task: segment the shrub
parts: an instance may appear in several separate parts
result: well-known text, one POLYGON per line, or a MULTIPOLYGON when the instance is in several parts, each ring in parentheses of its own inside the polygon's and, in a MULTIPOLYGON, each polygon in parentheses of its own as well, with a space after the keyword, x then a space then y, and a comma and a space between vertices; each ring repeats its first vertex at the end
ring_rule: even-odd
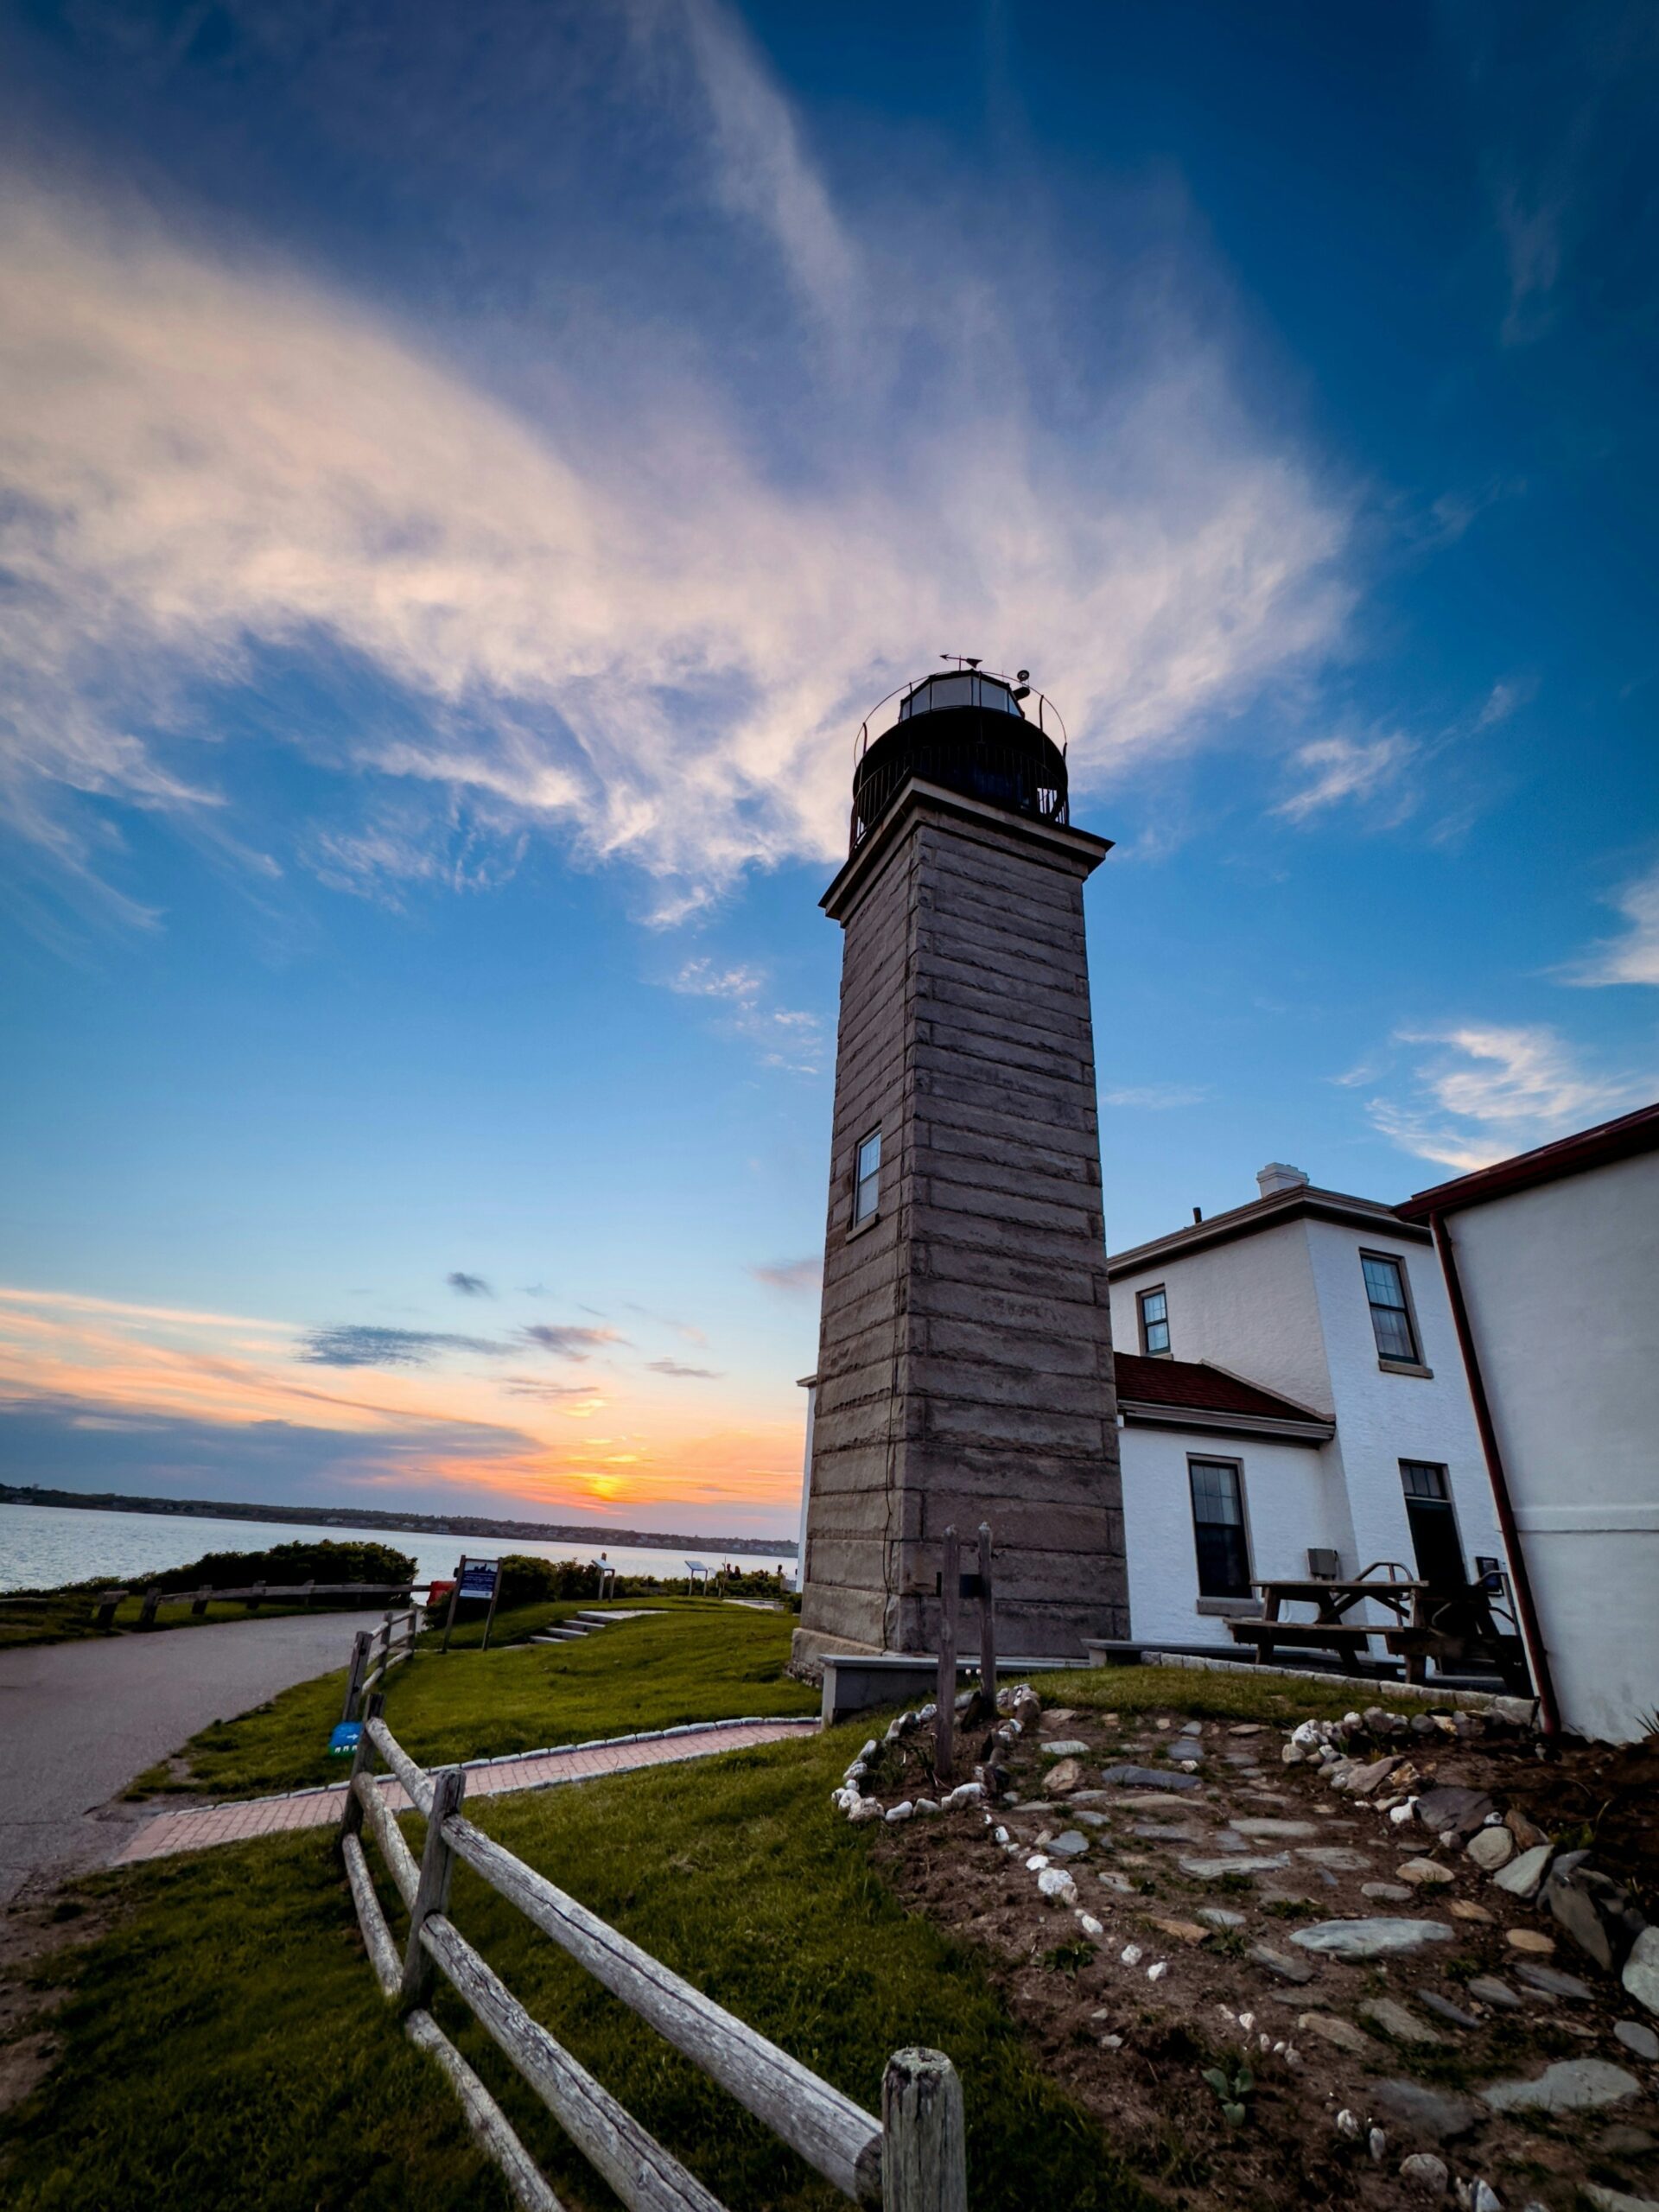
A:
POLYGON ((557 1599, 592 1599, 599 1597, 601 1572, 597 1565, 572 1559, 550 1560, 535 1555, 507 1554, 501 1557, 499 1607, 505 1608, 557 1599))
POLYGON ((263 1580, 276 1589, 315 1581, 320 1584, 365 1583, 382 1585, 408 1583, 415 1578, 415 1559, 385 1544, 362 1541, 292 1541, 257 1552, 217 1552, 150 1578, 135 1578, 135 1586, 157 1585, 165 1591, 194 1591, 204 1586, 217 1589, 244 1589, 263 1580))

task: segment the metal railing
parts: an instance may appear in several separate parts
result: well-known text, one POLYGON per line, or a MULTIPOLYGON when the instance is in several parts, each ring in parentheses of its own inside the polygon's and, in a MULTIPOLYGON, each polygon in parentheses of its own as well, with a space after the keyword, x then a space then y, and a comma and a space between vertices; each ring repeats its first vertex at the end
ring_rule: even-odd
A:
POLYGON ((496 2162, 524 2212, 560 2212, 557 2199, 484 2084, 423 2007, 435 1973, 443 1975, 570 2139, 631 2212, 723 2212, 717 2199, 575 2059, 507 1988, 448 1916, 454 1862, 459 1859, 852 2202, 897 2212, 967 2212, 961 2084, 948 2057, 924 2049, 898 2051, 886 2067, 880 2120, 568 1896, 461 1816, 465 1770, 421 1770, 387 1729, 374 1696, 359 1742, 340 1829, 340 1851, 365 1948, 385 1998, 404 2010, 405 2032, 439 2062, 456 2092, 476 2142, 496 2162), (417 1860, 374 1777, 378 1754, 426 1822, 424 1843, 417 1860), (362 1843, 365 1830, 377 1845, 409 1920, 400 1951, 378 1898, 362 1843))

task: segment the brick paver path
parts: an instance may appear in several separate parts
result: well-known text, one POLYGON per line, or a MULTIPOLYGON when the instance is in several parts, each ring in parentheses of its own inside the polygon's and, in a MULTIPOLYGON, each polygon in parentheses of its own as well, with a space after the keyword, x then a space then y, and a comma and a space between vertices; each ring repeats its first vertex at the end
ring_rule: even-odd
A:
MULTIPOLYGON (((467 1801, 511 1792, 542 1789, 657 1764, 687 1760, 781 1740, 818 1728, 818 1720, 811 1719, 716 1723, 694 1730, 558 1748, 498 1761, 467 1764, 467 1801)), ((304 1793, 162 1814, 141 1826, 111 1863, 124 1866, 192 1850, 339 1822, 345 1797, 345 1783, 304 1793)), ((399 1813, 412 1809, 404 1789, 387 1775, 378 1777, 390 1808, 399 1813)))

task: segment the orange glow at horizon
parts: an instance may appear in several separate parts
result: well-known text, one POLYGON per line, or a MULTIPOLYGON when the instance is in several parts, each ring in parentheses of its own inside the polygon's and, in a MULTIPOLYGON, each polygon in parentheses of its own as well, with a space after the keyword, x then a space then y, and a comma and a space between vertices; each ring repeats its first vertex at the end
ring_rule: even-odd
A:
POLYGON ((667 1516, 675 1507, 718 1508, 788 1525, 799 1493, 802 1420, 699 1387, 694 1413, 652 1376, 608 1369, 603 1387, 573 1404, 514 1393, 511 1378, 440 1367, 330 1369, 302 1358, 302 1332, 284 1324, 0 1287, 0 1395, 16 1404, 67 1407, 71 1427, 96 1430, 141 1420, 187 1421, 228 1433, 264 1423, 322 1433, 334 1447, 327 1479, 331 1490, 449 1487, 553 1508, 667 1516), (564 1425, 573 1413, 590 1420, 602 1404, 624 1414, 610 1435, 571 1445, 564 1425))

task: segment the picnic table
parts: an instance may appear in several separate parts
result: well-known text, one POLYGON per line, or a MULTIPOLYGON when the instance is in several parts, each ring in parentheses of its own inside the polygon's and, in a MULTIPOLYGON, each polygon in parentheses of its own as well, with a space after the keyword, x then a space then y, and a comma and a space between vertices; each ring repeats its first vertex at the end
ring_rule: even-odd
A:
POLYGON ((1421 1684, 1431 1657, 1440 1668, 1467 1660, 1496 1669, 1509 1688, 1524 1695, 1531 1687, 1520 1638, 1498 1629, 1487 1586, 1478 1581, 1462 1590, 1438 1589, 1393 1561, 1377 1561, 1354 1577, 1274 1578, 1251 1583, 1264 1601, 1262 1617, 1229 1623, 1235 1642, 1254 1645, 1269 1664, 1279 1645, 1333 1650, 1344 1672, 1357 1674, 1372 1636, 1380 1635, 1389 1653, 1403 1660, 1406 1681, 1421 1684), (1350 1621, 1345 1616, 1365 1599, 1377 1602, 1392 1618, 1382 1624, 1350 1621), (1313 1619, 1286 1619, 1281 1609, 1289 1604, 1313 1605, 1313 1619))
MULTIPOLYGON (((1274 1578, 1251 1583, 1264 1602, 1261 1618, 1229 1623, 1235 1641, 1255 1644, 1269 1664, 1279 1644, 1335 1650, 1344 1671, 1357 1674, 1372 1635, 1382 1634, 1391 1650, 1397 1648, 1390 1639, 1402 1630, 1423 1628, 1421 1611, 1431 1586, 1409 1575, 1398 1561, 1378 1561, 1354 1577, 1274 1578), (1392 1625, 1350 1621, 1346 1617, 1365 1600, 1378 1601, 1392 1617, 1392 1625), (1291 1604, 1313 1605, 1316 1614, 1311 1621, 1286 1619, 1281 1608, 1291 1604)), ((1408 1677, 1414 1680, 1414 1664, 1421 1674, 1425 1651, 1406 1653, 1408 1677)))

